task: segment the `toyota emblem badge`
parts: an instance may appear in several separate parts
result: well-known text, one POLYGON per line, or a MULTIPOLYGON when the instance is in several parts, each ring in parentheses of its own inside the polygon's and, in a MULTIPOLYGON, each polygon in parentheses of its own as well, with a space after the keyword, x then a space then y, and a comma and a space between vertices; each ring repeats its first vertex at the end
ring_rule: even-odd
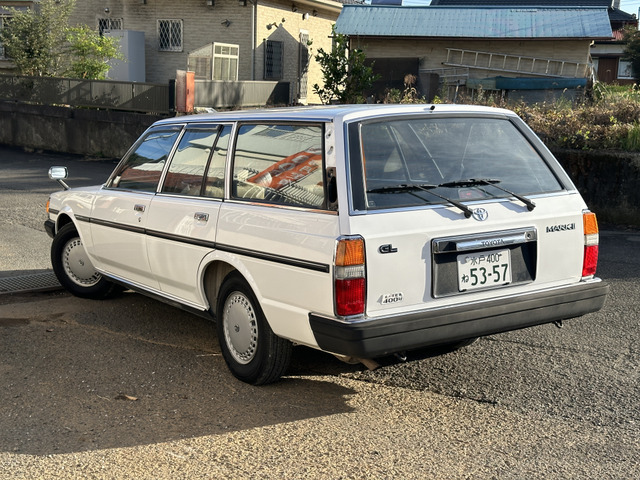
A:
POLYGON ((488 217, 488 212, 483 208, 478 208, 473 210, 473 218, 477 220, 478 221, 485 221, 488 217))

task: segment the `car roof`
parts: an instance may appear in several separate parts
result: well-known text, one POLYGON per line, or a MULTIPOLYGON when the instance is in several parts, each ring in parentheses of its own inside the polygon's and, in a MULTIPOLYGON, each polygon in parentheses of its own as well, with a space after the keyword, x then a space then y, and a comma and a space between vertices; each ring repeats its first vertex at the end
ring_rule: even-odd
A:
POLYGON ((356 104, 347 105, 307 106, 271 108, 248 110, 223 111, 174 117, 158 121, 154 125, 182 123, 253 121, 274 121, 289 122, 294 121, 317 122, 334 122, 360 120, 379 116, 408 114, 412 115, 428 113, 449 114, 500 115, 514 115, 511 111, 497 108, 471 105, 429 104, 413 104, 409 105, 387 104, 356 104))

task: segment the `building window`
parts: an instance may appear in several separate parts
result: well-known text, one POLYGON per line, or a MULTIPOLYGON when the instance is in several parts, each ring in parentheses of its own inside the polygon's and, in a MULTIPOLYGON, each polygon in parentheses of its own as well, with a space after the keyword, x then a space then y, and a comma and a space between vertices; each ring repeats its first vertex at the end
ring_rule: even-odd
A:
MULTIPOLYGON (((0 59, 6 59, 5 51, 4 47, 2 43, 0 43, 0 59)), ((7 17, 1 16, 0 17, 0 29, 1 31, 4 27, 6 20, 7 22, 7 17)))
POLYGON ((238 78, 238 70, 239 46, 227 44, 216 43, 214 44, 213 69, 213 80, 219 80, 236 81, 238 78))
POLYGON ((283 78, 283 42, 279 41, 272 41, 268 40, 265 42, 264 69, 264 80, 278 80, 283 78))
MULTIPOLYGON (((21 6, 12 6, 11 9, 0 5, 0 30, 2 30, 10 21, 12 17, 12 13, 14 10, 20 12, 25 12, 29 10, 29 7, 21 6)), ((0 42, 0 59, 8 59, 4 46, 0 42)))
POLYGON ((103 35, 105 31, 118 30, 123 30, 123 18, 98 18, 98 29, 101 36, 103 35))
POLYGON ((158 20, 158 28, 159 50, 162 51, 168 51, 181 52, 183 49, 183 24, 182 20, 158 20))
POLYGON ((627 61, 620 60, 618 66, 618 71, 617 78, 622 79, 634 79, 631 62, 627 61))

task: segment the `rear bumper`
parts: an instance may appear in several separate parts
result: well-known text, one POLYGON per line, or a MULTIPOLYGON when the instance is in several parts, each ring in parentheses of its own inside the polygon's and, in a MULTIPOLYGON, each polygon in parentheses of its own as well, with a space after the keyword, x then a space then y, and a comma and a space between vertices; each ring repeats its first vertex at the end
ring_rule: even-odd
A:
POLYGON ((488 335, 576 317, 602 309, 610 286, 598 279, 579 284, 525 295, 502 298, 485 302, 453 306, 403 315, 369 319, 351 323, 311 313, 309 317, 311 329, 320 348, 331 353, 364 358, 370 358, 422 347, 450 343, 470 338, 488 335))

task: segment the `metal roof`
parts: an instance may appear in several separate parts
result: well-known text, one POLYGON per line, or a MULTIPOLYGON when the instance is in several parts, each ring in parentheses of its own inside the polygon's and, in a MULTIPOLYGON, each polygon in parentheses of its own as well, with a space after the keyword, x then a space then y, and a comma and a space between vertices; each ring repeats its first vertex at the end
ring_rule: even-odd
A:
POLYGON ((442 6, 505 6, 512 7, 521 6, 548 7, 569 6, 574 8, 589 7, 598 6, 596 7, 608 8, 613 6, 613 0, 431 0, 431 6, 441 5, 442 6))
POLYGON ((345 5, 336 22, 336 32, 350 36, 430 37, 449 38, 517 39, 606 39, 613 38, 607 8, 592 8, 482 7, 378 6, 345 5))

